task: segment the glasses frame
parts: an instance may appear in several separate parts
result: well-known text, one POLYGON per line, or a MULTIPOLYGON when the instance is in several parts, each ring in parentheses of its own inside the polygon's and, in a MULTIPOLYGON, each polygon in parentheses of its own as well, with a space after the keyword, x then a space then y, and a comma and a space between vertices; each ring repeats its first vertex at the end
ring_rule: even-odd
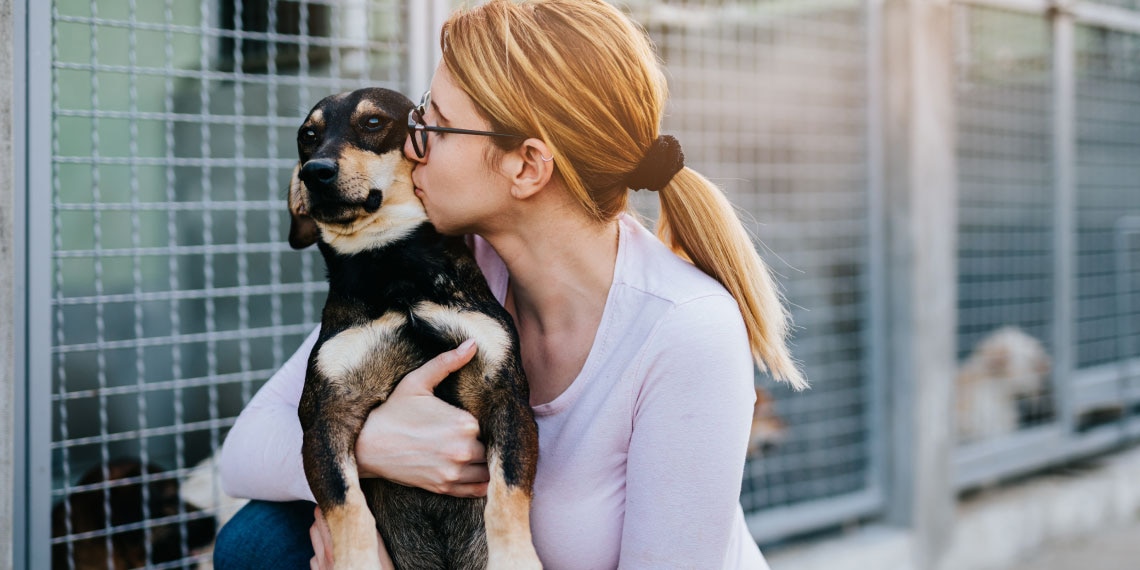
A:
POLYGON ((435 132, 525 139, 524 135, 475 130, 434 126, 428 126, 424 118, 426 110, 430 103, 430 89, 422 96, 420 104, 409 112, 407 127, 414 151, 419 159, 426 158, 429 136, 429 132, 435 132))

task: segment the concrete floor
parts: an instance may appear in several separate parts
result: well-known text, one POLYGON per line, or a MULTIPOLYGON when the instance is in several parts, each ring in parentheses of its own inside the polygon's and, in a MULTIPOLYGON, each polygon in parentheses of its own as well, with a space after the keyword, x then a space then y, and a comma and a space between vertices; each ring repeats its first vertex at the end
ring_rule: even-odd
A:
POLYGON ((1051 545, 1022 562, 1007 569, 1008 570, 1140 570, 1140 521, 1130 526, 1112 529, 1105 532, 1051 545))

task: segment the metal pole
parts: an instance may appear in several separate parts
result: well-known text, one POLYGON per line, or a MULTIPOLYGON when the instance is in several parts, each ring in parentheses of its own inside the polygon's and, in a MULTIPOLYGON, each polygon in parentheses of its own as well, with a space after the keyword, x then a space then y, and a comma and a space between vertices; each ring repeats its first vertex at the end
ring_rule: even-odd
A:
POLYGON ((1134 309, 1131 300, 1132 291, 1131 280, 1133 272, 1130 251, 1130 241, 1140 234, 1140 216, 1126 216, 1117 220, 1115 225, 1116 235, 1116 264, 1117 276, 1116 289, 1117 357, 1121 367, 1118 385, 1122 397, 1121 401, 1127 404, 1132 403, 1125 398, 1131 398, 1135 392, 1131 389, 1134 374, 1133 369, 1137 360, 1132 339, 1132 332, 1129 327, 1134 309))
POLYGON ((408 62, 408 82, 409 96, 415 101, 419 94, 425 91, 430 83, 430 76, 427 70, 430 68, 429 51, 425 46, 431 47, 425 38, 428 34, 428 3, 420 1, 413 1, 408 4, 408 32, 407 36, 408 62))
POLYGON ((1075 351, 1073 330, 1075 326, 1075 241, 1076 219, 1075 180, 1076 144, 1075 135, 1075 62, 1074 25, 1073 15, 1061 4, 1057 4, 1051 13, 1053 33, 1053 102, 1054 248, 1055 252, 1053 325, 1054 381, 1058 398, 1058 417, 1064 426, 1075 428, 1077 420, 1074 407, 1071 381, 1075 367, 1075 351))
POLYGON ((955 490, 952 471, 953 381, 956 367, 957 277, 957 183, 953 45, 951 0, 887 0, 884 5, 885 68, 884 143, 888 266, 888 320, 891 463, 887 517, 890 523, 914 529, 917 568, 933 568, 949 544, 953 528, 955 490))
POLYGON ((880 494, 890 484, 886 467, 889 429, 887 418, 888 403, 887 360, 888 329, 887 324, 887 257, 884 128, 884 77, 883 61, 884 47, 883 0, 864 0, 864 12, 867 61, 867 198, 869 266, 867 271, 868 313, 865 346, 869 347, 866 372, 870 422, 869 437, 870 462, 868 476, 870 487, 880 494))
POLYGON ((51 486, 52 481, 51 458, 52 417, 51 408, 52 360, 51 260, 52 256, 52 87, 52 3, 27 0, 26 5, 26 43, 20 64, 26 66, 25 91, 17 95, 26 99, 26 130, 18 134, 26 140, 25 185, 15 190, 26 195, 25 208, 26 216, 23 275, 16 278, 27 284, 25 303, 26 324, 24 328, 25 374, 21 380, 25 383, 26 418, 20 436, 25 449, 24 489, 24 516, 15 524, 22 525, 25 536, 24 554, 17 562, 26 564, 26 568, 51 568, 50 534, 51 486))
POLYGON ((429 33, 427 34, 428 46, 432 55, 427 73, 430 80, 435 68, 442 59, 442 52, 439 40, 442 27, 450 15, 452 8, 452 3, 448 0, 432 0, 432 12, 429 33))

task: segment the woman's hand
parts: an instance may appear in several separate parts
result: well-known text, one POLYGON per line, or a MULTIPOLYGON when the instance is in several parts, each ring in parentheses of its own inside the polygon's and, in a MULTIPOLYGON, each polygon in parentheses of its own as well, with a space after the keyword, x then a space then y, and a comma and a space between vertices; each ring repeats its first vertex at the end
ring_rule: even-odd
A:
POLYGON ((480 497, 486 495, 489 478, 483 446, 478 440, 479 424, 470 413, 450 405, 434 396, 433 389, 450 374, 469 362, 476 352, 474 341, 468 340, 454 350, 443 353, 409 374, 399 383, 386 402, 372 411, 366 421, 358 438, 355 449, 359 473, 362 477, 377 476, 402 484, 456 497, 480 497))
MULTIPOLYGON (((309 531, 315 554, 310 561, 310 570, 332 570, 334 559, 331 532, 326 520, 319 506, 317 506, 314 513, 315 519, 309 531)), ((387 552, 382 537, 377 532, 377 538, 379 545, 378 552, 382 570, 394 570, 395 566, 387 552)))

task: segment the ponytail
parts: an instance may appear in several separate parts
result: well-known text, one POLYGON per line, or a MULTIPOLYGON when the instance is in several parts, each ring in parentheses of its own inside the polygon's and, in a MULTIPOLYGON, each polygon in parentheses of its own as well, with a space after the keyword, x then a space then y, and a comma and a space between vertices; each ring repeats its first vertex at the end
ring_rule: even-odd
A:
POLYGON ((657 230, 658 237, 676 253, 721 283, 737 301, 747 329, 752 355, 758 367, 775 378, 789 383, 797 391, 808 386, 786 346, 790 317, 767 267, 757 252, 751 239, 724 194, 707 179, 690 168, 682 168, 658 194, 661 207, 657 230))

